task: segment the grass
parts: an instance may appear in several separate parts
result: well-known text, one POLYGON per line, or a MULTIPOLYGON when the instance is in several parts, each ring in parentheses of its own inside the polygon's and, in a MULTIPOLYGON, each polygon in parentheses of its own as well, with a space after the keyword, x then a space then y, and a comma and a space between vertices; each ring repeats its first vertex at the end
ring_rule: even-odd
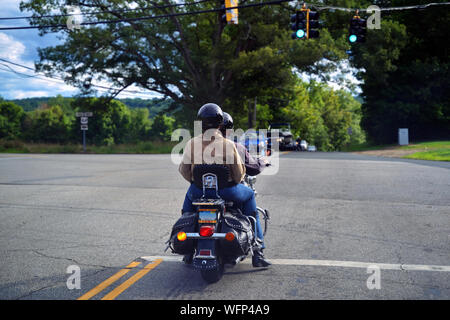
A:
MULTIPOLYGON (((121 144, 105 146, 86 145, 86 153, 93 154, 161 154, 170 153, 177 142, 151 141, 145 141, 131 144, 121 144)), ((79 153, 84 153, 82 144, 61 144, 39 143, 28 143, 16 140, 12 141, 8 141, 0 140, 0 153, 70 153, 74 154, 79 153)))
POLYGON ((400 146, 396 144, 384 145, 372 145, 365 143, 357 145, 353 145, 345 147, 342 151, 350 152, 367 151, 384 150, 388 149, 393 150, 409 150, 414 152, 412 153, 401 158, 414 159, 426 160, 441 161, 450 161, 450 141, 446 140, 444 141, 435 141, 413 142, 406 146, 400 146), (417 153, 413 151, 417 149, 417 153))
POLYGON ((369 142, 363 142, 365 143, 349 145, 345 146, 340 151, 347 152, 367 151, 374 150, 386 149, 385 148, 396 146, 394 144, 386 145, 374 145, 367 143, 369 142))
POLYGON ((413 150, 417 149, 419 151, 409 155, 403 157, 405 158, 412 159, 430 160, 437 161, 450 161, 450 141, 433 141, 429 142, 422 142, 400 147, 400 148, 409 150, 413 150))

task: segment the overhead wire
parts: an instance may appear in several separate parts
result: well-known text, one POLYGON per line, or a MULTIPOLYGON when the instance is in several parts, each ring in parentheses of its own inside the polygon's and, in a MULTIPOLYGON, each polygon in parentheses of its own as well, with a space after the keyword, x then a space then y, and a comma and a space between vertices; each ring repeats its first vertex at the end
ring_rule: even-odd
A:
MULTIPOLYGON (((178 12, 167 14, 159 15, 128 18, 83 22, 79 23, 80 26, 88 25, 109 24, 113 23, 130 22, 174 17, 192 15, 207 13, 218 12, 226 10, 222 8, 212 8, 203 10, 187 12, 178 12)), ((431 3, 412 6, 379 8, 380 11, 396 11, 400 10, 423 9, 434 6, 450 5, 450 2, 442 2, 440 3, 431 3)), ((29 26, 9 27, 0 27, 0 31, 12 30, 35 29, 60 28, 67 29, 67 24, 56 24, 52 25, 29 26)), ((287 2, 293 2, 290 0, 277 0, 273 1, 269 1, 235 6, 226 8, 227 10, 236 9, 241 9, 253 7, 259 7, 269 5, 275 5, 287 2)), ((314 4, 310 4, 318 10, 333 10, 354 11, 358 10, 362 12, 369 9, 362 9, 327 6, 323 6, 314 4)))

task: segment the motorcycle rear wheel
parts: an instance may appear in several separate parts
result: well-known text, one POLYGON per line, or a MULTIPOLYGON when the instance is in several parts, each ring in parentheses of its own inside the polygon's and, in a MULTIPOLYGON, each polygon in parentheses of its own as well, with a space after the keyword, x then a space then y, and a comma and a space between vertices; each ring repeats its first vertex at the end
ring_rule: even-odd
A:
POLYGON ((213 283, 217 282, 222 278, 224 271, 224 265, 221 263, 220 263, 217 268, 206 270, 201 270, 201 275, 204 280, 209 283, 213 283))

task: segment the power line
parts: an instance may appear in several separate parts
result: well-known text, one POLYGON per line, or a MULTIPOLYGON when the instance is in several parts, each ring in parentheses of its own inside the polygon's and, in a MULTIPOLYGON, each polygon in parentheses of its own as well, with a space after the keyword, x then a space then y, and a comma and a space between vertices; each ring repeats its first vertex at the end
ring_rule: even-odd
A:
MULTIPOLYGON (((109 20, 105 20, 89 22, 84 22, 79 24, 80 26, 85 25, 112 24, 111 23, 129 22, 167 18, 181 16, 193 15, 206 13, 219 12, 225 10, 221 8, 215 8, 211 9, 189 12, 174 13, 161 15, 130 18, 109 20)), ((432 3, 420 5, 400 7, 380 8, 380 11, 395 11, 399 10, 422 9, 434 6, 450 5, 450 2, 445 2, 441 3, 432 3)), ((12 30, 35 29, 58 28, 67 29, 67 24, 56 24, 54 25, 32 26, 8 27, 4 27, 0 28, 1 31, 12 30)), ((230 7, 226 9, 241 9, 253 7, 259 7, 269 5, 275 5, 287 2, 292 2, 292 0, 278 0, 274 1, 270 1, 230 7)), ((358 10, 361 11, 367 11, 367 9, 361 9, 337 7, 323 6, 312 4, 317 10, 341 10, 350 12, 358 10)))
MULTIPOLYGON (((27 78, 33 77, 42 80, 56 83, 65 84, 67 85, 63 79, 58 77, 53 77, 46 75, 41 75, 45 77, 45 79, 39 75, 31 75, 20 72, 13 69, 7 65, 3 63, 0 63, 9 69, 0 68, 0 70, 11 72, 19 75, 29 77, 27 78)), ((18 63, 13 62, 3 58, 0 58, 0 61, 13 65, 29 70, 34 71, 35 73, 39 73, 35 69, 18 63)), ((124 89, 119 92, 134 94, 151 94, 153 93, 142 91, 130 90, 124 89)), ((92 84, 90 86, 101 89, 110 91, 113 90, 117 91, 121 89, 92 84)), ((75 86, 71 85, 72 86, 76 88, 75 86)))
MULTIPOLYGON (((396 7, 386 7, 378 9, 381 11, 398 11, 402 10, 421 9, 425 9, 429 7, 436 6, 446 5, 450 5, 450 2, 443 2, 439 3, 432 3, 417 5, 408 6, 396 7)), ((317 10, 338 10, 342 11, 353 12, 357 10, 359 10, 359 12, 364 12, 369 10, 367 9, 362 9, 338 7, 331 6, 327 6, 313 5, 317 10)))
POLYGON ((163 9, 182 6, 187 6, 194 5, 202 3, 214 1, 215 0, 198 0, 200 1, 193 2, 181 3, 165 5, 156 5, 148 7, 140 8, 134 8, 118 10, 100 11, 87 12, 75 13, 61 14, 53 15, 31 16, 27 16, 5 17, 0 17, 0 20, 12 20, 33 19, 65 17, 76 16, 92 15, 110 13, 114 14, 115 13, 119 13, 134 12, 138 10, 159 9, 163 9))

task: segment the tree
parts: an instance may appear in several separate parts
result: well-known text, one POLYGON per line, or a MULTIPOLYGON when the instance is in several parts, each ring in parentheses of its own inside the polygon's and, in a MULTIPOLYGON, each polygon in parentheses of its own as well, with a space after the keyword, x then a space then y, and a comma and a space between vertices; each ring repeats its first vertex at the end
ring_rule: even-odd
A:
POLYGON ((285 120, 291 123, 293 134, 315 145, 319 149, 325 151, 332 151, 339 150, 350 141, 350 137, 348 129, 351 125, 355 133, 359 134, 361 130, 359 124, 360 104, 348 93, 341 90, 337 91, 333 90, 325 84, 312 81, 310 84, 299 82, 296 87, 295 96, 286 107, 281 110, 285 120))
POLYGON ((25 116, 24 110, 19 106, 11 102, 0 101, 0 139, 14 139, 20 137, 21 131, 22 122, 25 116))
MULTIPOLYGON (((305 41, 294 41, 290 38, 289 19, 293 8, 275 5, 249 8, 239 11, 239 25, 225 25, 221 20, 222 12, 215 12, 136 21, 130 20, 108 24, 84 26, 78 31, 63 31, 64 44, 39 49, 39 61, 36 66, 38 70, 64 77, 65 81, 86 91, 95 88, 90 84, 96 80, 108 80, 118 89, 113 95, 132 85, 170 97, 174 102, 174 107, 181 106, 187 110, 184 114, 191 124, 199 107, 208 102, 218 103, 230 112, 242 113, 248 100, 258 96, 283 96, 283 91, 294 85, 295 77, 292 71, 293 66, 302 71, 317 72, 321 67, 313 65, 324 58, 330 61, 337 61, 345 57, 345 46, 341 38, 337 40, 326 30, 321 31, 321 39, 305 41)), ((78 4, 83 12, 102 12, 84 17, 90 21, 126 19, 171 14, 181 14, 192 11, 220 8, 220 0, 181 6, 168 6, 175 3, 168 0, 149 1, 145 0, 118 0, 114 1, 86 0, 78 4), (137 4, 137 9, 125 11, 132 4, 137 4)), ((40 18, 40 16, 61 11, 66 14, 65 6, 74 2, 61 0, 50 1, 42 0, 30 0, 21 2, 21 9, 33 12, 34 16, 30 22, 35 25, 65 24, 65 17, 40 18)), ((58 31, 58 28, 40 29, 41 34, 58 31)), ((244 0, 239 4, 260 3, 255 0, 244 0)))
POLYGON ((154 118, 153 123, 151 129, 151 137, 154 138, 166 141, 168 141, 171 139, 171 135, 174 128, 175 119, 164 114, 159 114, 154 118))
MULTIPOLYGON (((130 110, 122 103, 120 101, 100 98, 80 98, 73 101, 72 104, 73 109, 77 112, 92 112, 93 116, 89 118, 88 126, 89 130, 86 133, 86 139, 92 143, 99 145, 109 145, 123 143, 127 142, 130 136, 132 118, 130 110)), ((73 127, 74 136, 80 136, 80 127, 78 121, 73 127)))
POLYGON ((73 120, 65 114, 60 106, 57 105, 53 106, 44 106, 28 113, 24 123, 24 135, 25 139, 34 142, 39 142, 62 143, 69 141, 71 128, 73 120))
POLYGON ((150 130, 153 122, 149 118, 149 110, 145 108, 137 108, 135 109, 131 109, 131 118, 130 129, 129 129, 127 141, 138 142, 136 141, 148 140, 150 135, 150 130))
MULTIPOLYGON (((366 44, 362 46, 355 46, 353 52, 352 63, 361 70, 359 78, 363 80, 362 90, 364 102, 362 106, 362 124, 370 139, 377 143, 392 143, 397 141, 397 130, 404 127, 409 128, 410 140, 417 140, 443 138, 450 138, 450 66, 450 48, 445 27, 450 24, 450 11, 437 7, 431 7, 424 10, 409 10, 394 12, 388 16, 382 15, 381 30, 369 30, 366 44)), ((392 6, 399 5, 416 5, 417 1, 405 1, 396 0, 387 2, 392 6)))

